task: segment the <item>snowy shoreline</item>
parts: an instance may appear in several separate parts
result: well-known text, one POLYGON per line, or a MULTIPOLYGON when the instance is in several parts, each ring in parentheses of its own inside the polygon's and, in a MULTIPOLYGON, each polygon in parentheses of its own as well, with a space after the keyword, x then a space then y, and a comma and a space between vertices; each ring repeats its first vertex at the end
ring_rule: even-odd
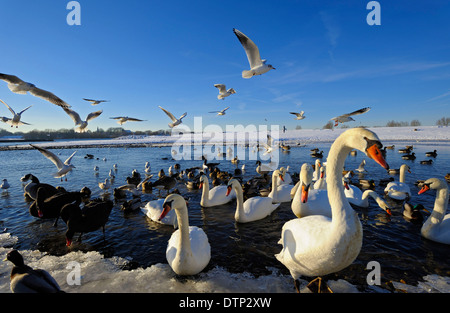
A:
MULTIPOLYGON (((333 142, 347 128, 333 129, 310 129, 290 130, 283 132, 278 130, 274 131, 248 131, 232 133, 211 133, 207 132, 194 134, 188 133, 169 136, 139 136, 133 135, 111 139, 75 140, 52 141, 38 142, 39 146, 47 148, 75 148, 104 147, 157 147, 177 145, 201 145, 205 144, 216 145, 230 145, 234 144, 241 145, 251 145, 260 142, 266 142, 268 133, 277 141, 279 141, 286 145, 299 146, 312 143, 327 142, 333 142)), ((423 126, 419 127, 378 127, 368 128, 376 133, 382 141, 392 142, 405 141, 430 142, 443 142, 450 141, 450 127, 434 126, 423 126)), ((0 146, 0 150, 18 150, 33 149, 27 142, 13 145, 8 145, 0 146)))

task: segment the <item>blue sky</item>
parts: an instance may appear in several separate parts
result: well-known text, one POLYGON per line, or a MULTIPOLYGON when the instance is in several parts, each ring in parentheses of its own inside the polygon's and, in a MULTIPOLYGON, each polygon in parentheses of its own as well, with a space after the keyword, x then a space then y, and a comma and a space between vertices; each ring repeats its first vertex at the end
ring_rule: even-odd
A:
MULTIPOLYGON (((441 0, 429 1, 378 1, 381 7, 381 25, 369 26, 366 21, 368 0, 330 1, 123 1, 81 0, 81 25, 69 26, 66 22, 68 0, 22 1, 1 1, 0 12, 1 72, 14 75, 54 93, 71 105, 83 118, 90 112, 103 109, 103 115, 90 122, 89 129, 119 127, 110 117, 124 115, 147 120, 140 123, 126 123, 123 128, 134 130, 168 129, 168 118, 157 106, 162 106, 178 116, 187 111, 188 115, 182 122, 193 128, 194 117, 203 116, 203 127, 209 124, 284 125, 290 130, 301 124, 302 128, 321 128, 332 117, 368 106, 372 108, 367 114, 357 116, 349 125, 384 126, 389 120, 406 121, 417 119, 424 125, 435 125, 435 121, 450 114, 450 2, 441 0), (241 71, 249 68, 245 52, 233 32, 232 28, 237 28, 251 38, 259 47, 261 56, 277 69, 247 80, 241 77, 241 71), (217 100, 216 82, 233 88, 238 92, 224 100, 217 100), (81 98, 108 99, 112 102, 92 106, 81 98), (306 119, 296 122, 288 112, 305 110, 306 119), (231 106, 224 117, 207 112, 222 109, 231 106)), ((74 128, 73 122, 61 108, 31 95, 12 94, 5 82, 0 81, 0 97, 18 112, 29 105, 33 105, 21 118, 33 126, 21 126, 18 130, 74 128)), ((0 107, 0 116, 10 116, 6 107, 0 107)), ((2 128, 11 130, 10 125, 2 124, 2 128)))

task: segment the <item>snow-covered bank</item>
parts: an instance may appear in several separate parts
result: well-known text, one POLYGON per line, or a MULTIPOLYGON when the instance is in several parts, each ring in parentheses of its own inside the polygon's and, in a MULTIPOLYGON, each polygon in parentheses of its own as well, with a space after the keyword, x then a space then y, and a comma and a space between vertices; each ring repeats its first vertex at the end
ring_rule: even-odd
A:
MULTIPOLYGON (((200 144, 255 144, 259 141, 264 143, 267 139, 267 131, 248 131, 245 128, 244 132, 232 133, 212 133, 208 132, 191 134, 190 133, 167 136, 139 136, 133 135, 107 140, 83 140, 77 141, 73 140, 38 143, 41 147, 60 148, 64 147, 77 148, 90 147, 95 146, 99 147, 122 146, 169 146, 175 144, 191 144, 195 145, 200 144)), ((419 127, 381 127, 369 128, 377 134, 382 141, 450 141, 450 127, 430 126, 423 126, 419 127)), ((285 132, 279 131, 273 131, 269 128, 269 132, 274 139, 291 145, 304 144, 319 142, 333 142, 345 129, 313 129, 289 130, 285 132)), ((27 144, 18 144, 14 145, 2 147, 4 149, 27 149, 32 148, 27 144)))

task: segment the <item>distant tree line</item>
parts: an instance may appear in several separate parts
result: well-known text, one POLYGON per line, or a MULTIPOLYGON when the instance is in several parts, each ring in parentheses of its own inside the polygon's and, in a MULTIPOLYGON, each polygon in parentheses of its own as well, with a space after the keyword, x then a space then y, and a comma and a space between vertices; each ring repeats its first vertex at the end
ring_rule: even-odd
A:
POLYGON ((93 139, 112 138, 116 138, 121 136, 134 135, 169 135, 172 133, 168 130, 161 130, 153 131, 149 130, 143 131, 136 131, 132 132, 121 127, 112 127, 105 130, 98 128, 95 131, 89 130, 83 133, 78 133, 73 130, 75 129, 65 129, 53 130, 49 129, 43 130, 37 130, 35 129, 28 132, 17 132, 13 133, 5 129, 0 129, 0 137, 11 136, 22 136, 26 140, 44 140, 67 139, 93 139))
POLYGON ((443 117, 437 121, 436 124, 436 125, 441 126, 449 126, 450 124, 450 117, 443 117))

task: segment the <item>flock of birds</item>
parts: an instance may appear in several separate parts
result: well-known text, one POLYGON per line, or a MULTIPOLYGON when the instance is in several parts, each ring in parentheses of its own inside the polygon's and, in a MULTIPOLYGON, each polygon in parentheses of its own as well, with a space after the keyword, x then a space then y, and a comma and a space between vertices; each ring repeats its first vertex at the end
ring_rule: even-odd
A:
MULTIPOLYGON (((346 157, 358 149, 389 172, 401 175, 398 182, 386 182, 385 196, 396 201, 404 201, 404 215, 411 218, 417 218, 412 214, 419 209, 408 204, 409 193, 405 191, 405 174, 409 169, 405 163, 398 169, 390 169, 384 158, 382 145, 375 132, 362 128, 353 128, 342 133, 331 146, 325 164, 317 157, 314 166, 308 163, 303 164, 298 176, 288 174, 288 169, 272 167, 257 161, 257 175, 245 183, 242 179, 242 170, 237 167, 234 173, 223 172, 218 167, 220 163, 211 163, 204 158, 202 166, 181 170, 179 163, 170 167, 168 175, 161 170, 156 181, 151 182, 152 174, 143 179, 136 170, 127 179, 127 184, 114 189, 114 197, 123 197, 130 192, 134 199, 124 202, 123 209, 133 210, 140 209, 155 222, 172 225, 177 228, 170 237, 166 252, 166 260, 177 275, 194 275, 200 272, 209 264, 211 257, 211 248, 207 235, 201 227, 189 225, 188 201, 180 194, 177 184, 183 181, 187 188, 202 189, 200 206, 211 207, 236 202, 235 219, 236 223, 250 223, 263 219, 271 214, 284 202, 290 203, 295 218, 285 223, 281 230, 279 243, 283 249, 274 257, 290 271, 299 292, 299 277, 316 277, 307 286, 312 290, 323 292, 333 292, 321 278, 325 275, 338 272, 352 264, 362 249, 363 230, 358 215, 351 206, 369 207, 368 197, 372 197, 386 214, 391 214, 389 206, 377 193, 369 188, 364 191, 350 183, 353 171, 344 171, 346 157), (152 192, 156 189, 166 191, 166 196, 146 203, 141 202, 139 196, 144 192, 152 192)), ((62 219, 67 225, 66 243, 69 247, 76 232, 81 234, 104 228, 113 206, 112 200, 90 199, 91 192, 86 186, 75 192, 69 192, 41 182, 31 174, 23 176, 21 181, 31 181, 23 188, 27 196, 34 200, 30 207, 30 214, 38 218, 62 219)), ((420 194, 432 189, 437 191, 434 209, 421 228, 421 235, 427 239, 450 245, 450 214, 446 214, 449 198, 447 181, 435 178, 420 182, 420 194)), ((15 292, 31 291, 30 285, 42 285, 41 291, 61 291, 56 283, 40 270, 34 270, 26 266, 16 250, 12 250, 6 258, 15 264, 11 274, 11 290, 15 292)), ((38 150, 51 160, 57 159, 56 155, 40 147, 38 150)), ((365 173, 365 159, 355 171, 365 173)), ((108 191, 112 186, 106 181, 98 186, 108 191)), ((150 163, 145 164, 146 173, 150 173, 150 163)), ((426 154, 436 156, 435 151, 426 154)), ((71 170, 70 161, 65 164, 71 170)))
MULTIPOLYGON (((75 132, 83 133, 87 130, 88 122, 100 116, 104 110, 99 110, 88 114, 83 120, 78 113, 72 109, 70 105, 60 98, 51 92, 37 87, 33 83, 26 82, 14 75, 0 73, 0 79, 5 81, 11 91, 17 94, 27 94, 28 92, 33 95, 61 107, 73 121, 75 125, 75 132)), ((247 79, 257 75, 261 75, 275 68, 271 65, 266 63, 267 60, 261 58, 258 47, 250 38, 240 31, 233 28, 233 32, 237 37, 245 51, 251 69, 242 71, 242 77, 247 79)), ((1 121, 17 128, 21 125, 31 125, 21 120, 21 115, 32 106, 30 106, 17 113, 7 104, 2 100, 13 116, 12 118, 4 117, 0 117, 1 121)), ((369 106, 361 109, 332 118, 336 125, 354 120, 352 116, 365 113, 370 110, 369 106)), ((232 88, 226 88, 226 84, 213 84, 219 91, 217 98, 222 100, 237 92, 232 88)), ((171 129, 182 123, 182 119, 187 115, 187 111, 177 118, 169 111, 159 106, 160 109, 165 112, 171 121, 168 125, 171 129)), ((116 116, 109 119, 115 119, 120 126, 128 121, 139 122, 146 121, 141 119, 125 116, 116 116)), ((102 100, 83 98, 85 101, 89 102, 94 106, 106 102, 110 100, 102 100)), ((288 112, 294 114, 296 120, 301 120, 305 118, 304 111, 298 112, 288 112)), ((229 107, 222 110, 209 112, 219 115, 225 115, 229 107)))

